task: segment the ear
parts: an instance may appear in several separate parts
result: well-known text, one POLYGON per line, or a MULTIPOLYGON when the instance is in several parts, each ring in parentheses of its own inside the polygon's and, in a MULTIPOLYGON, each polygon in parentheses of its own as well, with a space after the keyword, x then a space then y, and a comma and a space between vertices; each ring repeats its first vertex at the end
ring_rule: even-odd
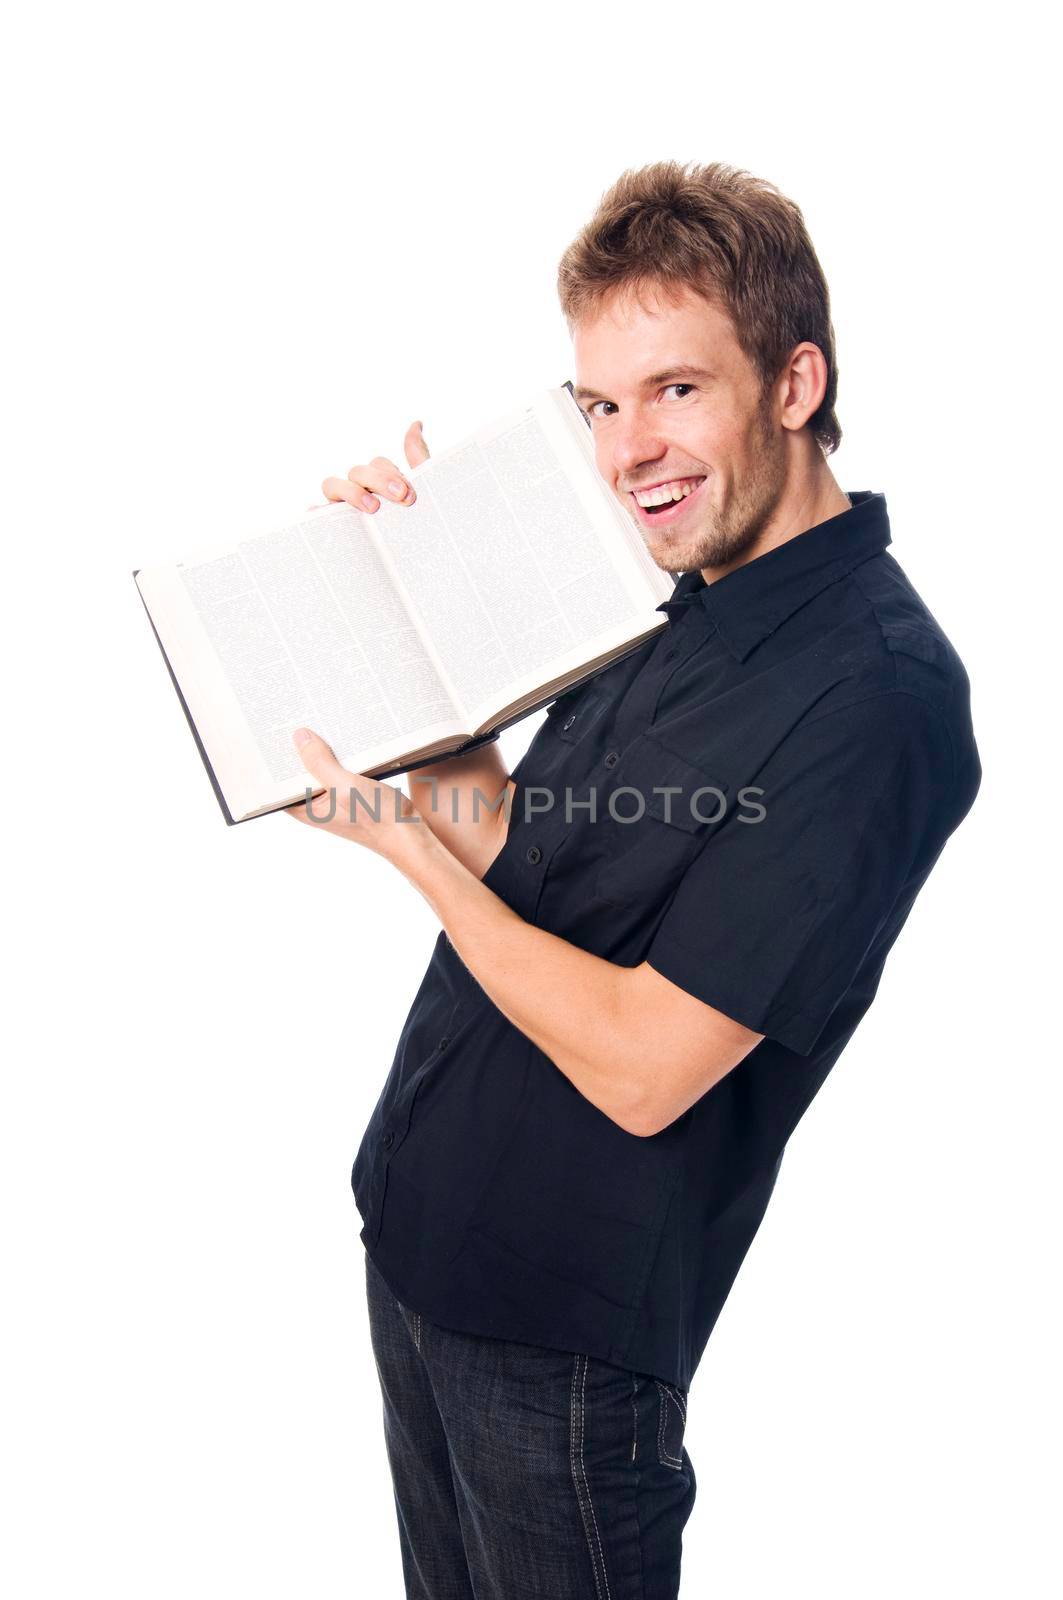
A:
POLYGON ((780 420, 783 427, 795 432, 804 427, 815 414, 823 400, 827 385, 827 364, 822 352, 817 345, 807 341, 799 344, 792 351, 778 381, 778 390, 781 399, 780 420))

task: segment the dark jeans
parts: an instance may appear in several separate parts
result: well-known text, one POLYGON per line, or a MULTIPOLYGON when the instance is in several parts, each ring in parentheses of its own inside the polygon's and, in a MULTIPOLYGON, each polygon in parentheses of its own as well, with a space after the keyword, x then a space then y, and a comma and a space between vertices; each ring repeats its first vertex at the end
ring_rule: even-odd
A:
POLYGON ((394 1488, 407 1597, 417 1600, 675 1600, 679 1590, 682 1532, 694 1502, 697 1481, 683 1441, 687 1396, 682 1390, 594 1358, 444 1329, 399 1303, 366 1252, 366 1285, 371 1338, 383 1396, 384 1434, 394 1488))

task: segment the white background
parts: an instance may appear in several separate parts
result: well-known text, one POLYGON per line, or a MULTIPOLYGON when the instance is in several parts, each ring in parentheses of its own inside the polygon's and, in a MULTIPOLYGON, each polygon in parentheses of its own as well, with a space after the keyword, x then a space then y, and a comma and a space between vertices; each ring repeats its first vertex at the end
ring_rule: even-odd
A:
MULTIPOLYGON (((729 160, 771 178, 801 203, 831 286, 839 349, 842 486, 886 490, 897 556, 968 665, 985 780, 973 812, 949 844, 890 957, 877 1001, 792 1141, 773 1203, 694 1380, 687 1440, 699 1489, 685 1541, 683 1593, 739 1600, 1043 1596, 1056 1591, 1047 1521, 1058 1500, 1057 1133, 1059 1120, 1055 844, 1059 312, 1047 40, 1030 7, 755 10, 744 24, 701 6, 685 21, 663 6, 382 9, 102 5, 29 7, 7 30, 0 82, 5 157, 3 481, 8 997, 1 1158, 6 1589, 13 1595, 399 1597, 403 1588, 349 1171, 438 926, 418 892, 382 860, 276 817, 225 828, 143 614, 130 571, 269 524, 317 499, 322 477, 400 446, 414 417, 436 450, 572 371, 553 288, 557 258, 621 169, 660 158, 729 160)), ((512 764, 542 713, 504 735, 512 764)))

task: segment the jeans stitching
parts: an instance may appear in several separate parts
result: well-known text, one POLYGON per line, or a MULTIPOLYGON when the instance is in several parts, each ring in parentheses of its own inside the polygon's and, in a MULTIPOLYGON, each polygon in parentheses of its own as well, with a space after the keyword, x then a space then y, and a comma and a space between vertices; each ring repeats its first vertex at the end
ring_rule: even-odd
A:
POLYGON ((685 1425, 685 1413, 669 1389, 658 1380, 655 1380, 659 1393, 658 1453, 661 1463, 674 1469, 682 1470, 682 1459, 667 1452, 664 1436, 667 1408, 665 1403, 666 1399, 671 1399, 676 1406, 685 1425))
POLYGON ((636 1374, 632 1374, 633 1389, 632 1394, 633 1424, 633 1443, 631 1460, 634 1462, 637 1458, 637 1443, 638 1421, 637 1403, 638 1381, 636 1374))
POLYGON ((570 1464, 590 1554, 597 1593, 600 1600, 604 1591, 605 1600, 611 1600, 600 1535, 587 1481, 583 1453, 583 1423, 585 1408, 585 1381, 588 1357, 577 1355, 574 1363, 570 1403, 570 1464), (576 1452, 577 1425, 579 1434, 579 1463, 577 1469, 576 1452), (580 1382, 579 1403, 577 1407, 577 1377, 580 1382), (580 1475, 582 1475, 585 1492, 581 1489, 580 1475), (601 1580, 599 1583, 599 1560, 601 1565, 601 1580), (594 1540, 590 1539, 593 1524, 594 1540), (597 1559, 595 1553, 595 1544, 597 1544, 597 1559))
POLYGON ((585 1381, 589 1363, 588 1358, 584 1356, 581 1383, 580 1418, 580 1466, 583 1473, 588 1505, 594 1526, 596 1539, 602 1564, 602 1575, 607 1597, 610 1595, 601 1540, 585 1470, 583 1447, 585 1416, 585 1381))

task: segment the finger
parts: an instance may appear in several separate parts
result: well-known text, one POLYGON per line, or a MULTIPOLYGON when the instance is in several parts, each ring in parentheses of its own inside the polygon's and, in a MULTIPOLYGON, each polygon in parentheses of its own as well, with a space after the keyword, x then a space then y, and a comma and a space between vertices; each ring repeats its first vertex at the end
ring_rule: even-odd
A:
POLYGON ((304 799, 288 807, 281 808, 283 812, 297 821, 320 830, 337 820, 338 809, 330 791, 326 790, 309 800, 304 799))
POLYGON ((308 823, 312 821, 313 798, 309 800, 305 798, 289 806, 281 808, 282 812, 303 823, 308 823))
POLYGON ((360 484, 364 490, 396 503, 412 504, 416 497, 412 487, 400 469, 389 458, 377 457, 366 466, 353 467, 347 477, 360 484))
POLYGON ((417 466, 429 458, 430 453, 423 435, 423 422, 413 422, 405 434, 404 445, 407 461, 411 467, 417 466))
POLYGON ((363 490, 358 483, 336 477, 327 477, 320 486, 329 501, 336 502, 344 501, 361 511, 375 512, 379 507, 380 501, 376 496, 363 490))

